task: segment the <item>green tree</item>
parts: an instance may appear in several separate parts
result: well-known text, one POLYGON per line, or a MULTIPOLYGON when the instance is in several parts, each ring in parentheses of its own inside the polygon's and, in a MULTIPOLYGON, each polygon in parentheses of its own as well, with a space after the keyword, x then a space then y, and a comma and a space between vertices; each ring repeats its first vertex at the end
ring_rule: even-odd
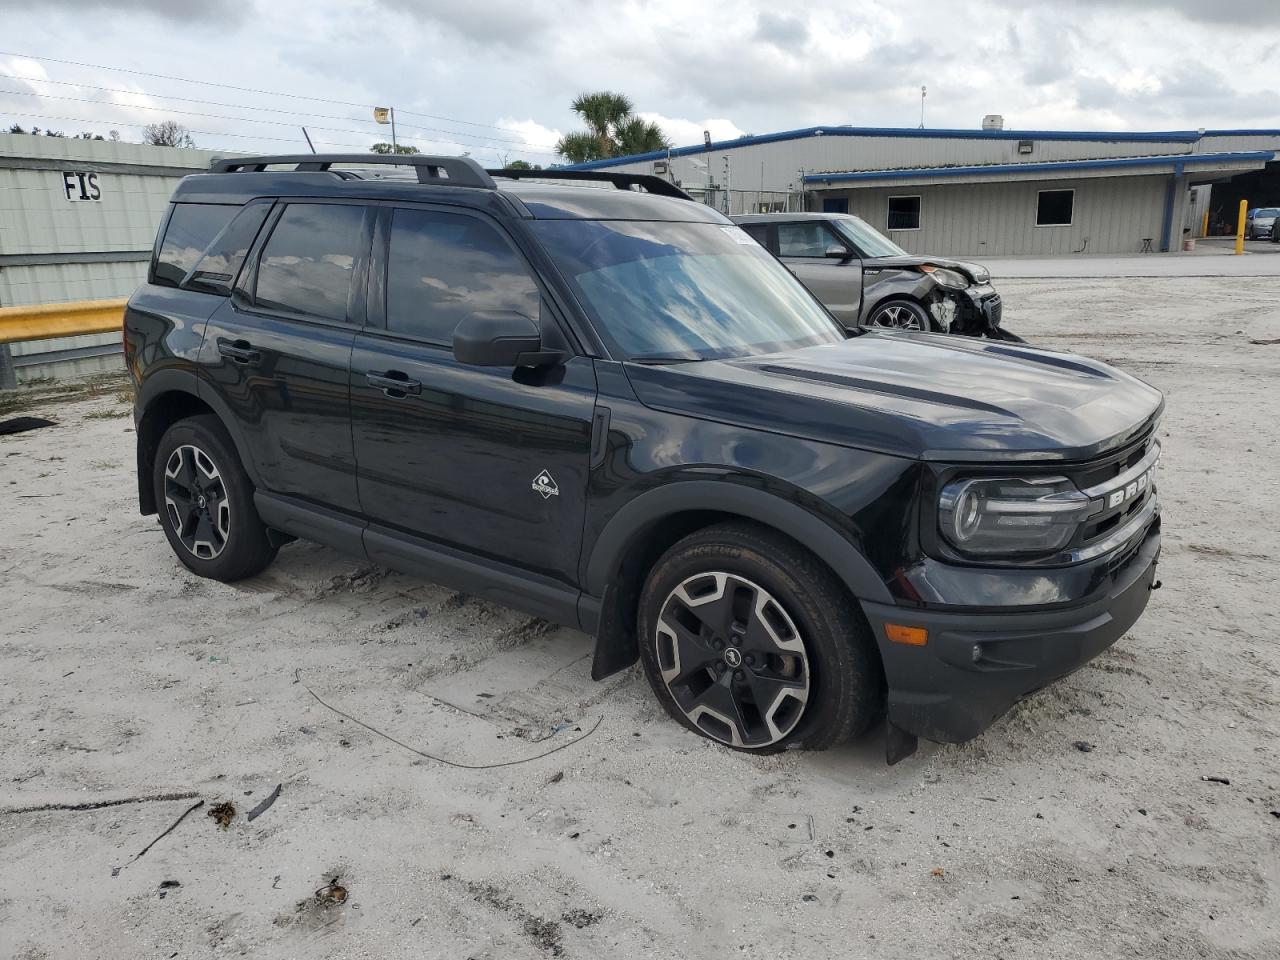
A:
POLYGON ((541 168, 526 161, 517 159, 506 164, 506 169, 530 170, 539 169, 541 168))
POLYGON ((397 143, 394 147, 390 142, 379 142, 374 144, 370 148, 370 152, 377 154, 388 155, 393 153, 399 155, 418 154, 420 151, 416 147, 397 143))
POLYGON ((582 119, 588 129, 567 134, 561 138, 556 147, 557 153, 576 163, 662 149, 670 145, 658 126, 633 115, 634 104, 626 95, 608 91, 581 94, 572 103, 572 108, 582 119))

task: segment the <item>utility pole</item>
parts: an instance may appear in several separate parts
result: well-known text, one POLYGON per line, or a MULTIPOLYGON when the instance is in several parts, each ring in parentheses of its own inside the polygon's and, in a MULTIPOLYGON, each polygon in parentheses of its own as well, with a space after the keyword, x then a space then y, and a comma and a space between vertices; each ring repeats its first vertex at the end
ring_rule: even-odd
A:
POLYGON ((921 102, 920 125, 920 129, 924 129, 925 125, 924 118, 925 120, 925 101, 927 93, 927 89, 925 85, 921 85, 921 102))

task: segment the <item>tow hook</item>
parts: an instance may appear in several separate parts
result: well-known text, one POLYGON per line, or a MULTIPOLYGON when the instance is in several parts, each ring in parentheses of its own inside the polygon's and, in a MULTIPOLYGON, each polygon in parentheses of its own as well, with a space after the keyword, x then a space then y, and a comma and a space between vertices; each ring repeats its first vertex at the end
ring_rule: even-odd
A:
POLYGON ((1160 590, 1163 584, 1161 580, 1154 580, 1151 584, 1150 582, 1148 589, 1151 591, 1160 590))

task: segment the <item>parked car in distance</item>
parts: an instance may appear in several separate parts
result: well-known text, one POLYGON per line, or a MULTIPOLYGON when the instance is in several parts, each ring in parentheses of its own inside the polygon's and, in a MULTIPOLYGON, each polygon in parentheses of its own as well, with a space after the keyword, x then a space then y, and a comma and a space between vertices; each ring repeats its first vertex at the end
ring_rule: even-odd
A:
POLYGON ((784 263, 848 330, 861 326, 951 333, 1022 342, 1001 327, 1002 301, 991 284, 989 272, 983 266, 966 261, 909 254, 858 217, 841 213, 744 214, 731 218, 784 263))
POLYGON ((1274 238, 1274 226, 1278 217, 1280 217, 1280 208, 1272 207, 1250 209, 1246 214, 1245 239, 1261 239, 1274 238))
POLYGON ((660 703, 685 728, 735 750, 825 749, 863 730, 887 707, 886 756, 894 763, 914 750, 917 736, 956 742, 976 736, 1014 703, 1093 658, 1128 630, 1148 603, 1160 548, 1160 515, 1154 480, 1163 399, 1157 390, 1100 362, 1022 346, 908 333, 843 330, 802 284, 730 220, 657 177, 591 172, 483 170, 467 157, 309 155, 228 159, 180 182, 161 228, 146 281, 130 298, 124 318, 126 364, 134 383, 139 509, 157 517, 177 558, 197 575, 229 582, 261 572, 287 542, 299 537, 584 631, 593 637, 596 680, 640 662, 660 703), (361 177, 369 163, 406 167, 413 179, 361 177))

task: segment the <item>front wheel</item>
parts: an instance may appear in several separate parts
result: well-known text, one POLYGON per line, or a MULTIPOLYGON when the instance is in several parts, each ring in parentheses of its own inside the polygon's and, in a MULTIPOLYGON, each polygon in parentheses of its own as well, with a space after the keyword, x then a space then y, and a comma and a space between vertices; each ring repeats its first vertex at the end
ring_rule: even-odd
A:
POLYGON ((713 526, 688 536, 669 549, 651 571, 641 597, 638 625, 643 666, 654 692, 669 714, 688 729, 733 749, 768 753, 792 746, 825 750, 863 731, 879 711, 883 695, 883 673, 868 626, 847 591, 826 566, 794 542, 754 524, 730 522, 713 526))
POLYGON ((913 301, 896 299, 878 305, 873 309, 866 322, 866 326, 873 328, 922 331, 927 332, 934 331, 936 327, 924 307, 913 301))
POLYGON ((272 562, 278 549, 271 543, 254 505, 251 483, 222 424, 212 415, 201 415, 176 422, 161 437, 153 467, 153 485, 161 523, 174 554, 198 576, 229 582, 255 575, 272 562))

